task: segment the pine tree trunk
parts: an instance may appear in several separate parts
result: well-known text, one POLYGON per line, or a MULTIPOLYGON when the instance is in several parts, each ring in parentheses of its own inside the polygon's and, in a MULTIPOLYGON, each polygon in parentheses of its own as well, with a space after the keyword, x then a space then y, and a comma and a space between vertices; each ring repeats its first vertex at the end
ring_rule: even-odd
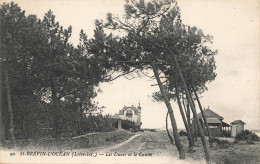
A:
POLYGON ((175 140, 175 144, 177 148, 179 153, 179 157, 180 159, 184 159, 186 158, 184 149, 179 136, 176 121, 174 115, 173 110, 170 103, 168 98, 166 94, 163 86, 159 77, 159 75, 157 71, 157 69, 153 63, 151 63, 151 65, 153 69, 154 74, 160 89, 161 93, 163 97, 167 108, 169 113, 172 125, 174 140, 175 140))
POLYGON ((2 75, 1 64, 0 62, 0 73, 1 71, 0 78, 0 147, 4 145, 3 144, 5 139, 5 130, 3 122, 2 112, 3 108, 2 103, 2 96, 3 92, 2 83, 2 77, 1 73, 2 75))
POLYGON ((80 135, 84 134, 83 133, 83 106, 81 101, 80 108, 80 135))
MULTIPOLYGON (((184 107, 187 119, 188 126, 189 126, 192 138, 193 144, 194 147, 194 141, 195 143, 194 136, 194 129, 192 125, 191 126, 190 114, 190 110, 188 105, 187 104, 187 109, 185 104, 183 100, 183 107, 184 107)), ((197 143, 197 140, 196 141, 197 143)))
MULTIPOLYGON (((184 100, 182 100, 182 104, 184 108, 186 116, 187 118, 187 111, 186 106, 184 100)), ((188 121, 188 120, 187 119, 187 121, 188 121)))
MULTIPOLYGON (((197 125, 195 120, 194 122, 194 113, 193 116, 193 121, 191 124, 191 117, 190 106, 188 102, 187 107, 187 111, 189 118, 189 125, 191 128, 192 130, 193 128, 193 135, 194 133, 193 138, 194 142, 197 143, 198 141, 197 136, 198 138, 198 133, 197 128, 198 130, 197 125)), ((192 101, 192 102, 195 107, 193 100, 192 101)), ((191 95, 190 91, 189 94, 191 95)), ((196 112, 196 109, 195 110, 196 112)))
POLYGON ((168 128, 168 117, 169 113, 167 111, 166 118, 166 128, 167 134, 172 144, 173 144, 173 139, 170 134, 168 128))
POLYGON ((192 85, 192 89, 196 97, 196 99, 198 103, 202 116, 207 129, 209 140, 210 147, 212 148, 213 146, 212 141, 211 143, 212 139, 210 129, 208 125, 206 117, 205 117, 203 109, 198 96, 196 91, 195 90, 193 86, 192 85))
POLYGON ((14 121, 12 108, 11 97, 9 82, 9 80, 8 71, 6 67, 5 72, 5 83, 7 94, 7 102, 8 106, 9 122, 9 128, 10 136, 11 144, 12 146, 16 146, 16 142, 14 134, 14 126, 13 119, 14 121))
POLYGON ((179 95, 179 91, 177 85, 178 87, 177 80, 175 80, 175 84, 176 96, 180 112, 185 126, 187 133, 189 144, 189 152, 193 152, 193 147, 194 145, 190 129, 190 127, 187 122, 184 111, 183 110, 179 95))
MULTIPOLYGON (((2 67, 3 69, 2 64, 2 62, 0 62, 0 147, 4 145, 3 144, 5 139, 5 129, 4 127, 2 113, 3 107, 2 102, 3 104, 2 99, 3 90, 2 83, 3 85, 2 80, 3 80, 2 77, 3 72, 2 67)), ((1 42, 2 36, 0 36, 0 58, 2 58, 2 40, 1 42)), ((0 35, 2 34, 1 31, 1 19, 0 22, 0 35)))
POLYGON ((28 139, 27 134, 25 130, 24 120, 24 116, 22 113, 21 118, 21 129, 23 133, 24 139, 28 140, 26 139, 28 139))
POLYGON ((187 103, 187 112, 188 124, 191 129, 193 136, 193 140, 194 142, 198 142, 197 137, 198 136, 197 133, 196 127, 196 123, 193 119, 193 121, 191 124, 190 113, 190 107, 187 103))
MULTIPOLYGON (((193 124, 192 122, 193 126, 194 140, 196 142, 198 142, 198 138, 197 140, 198 134, 198 129, 197 131, 198 127, 197 129, 197 124, 195 120, 193 119, 193 124)), ((194 118, 194 114, 193 117, 194 118)), ((189 109, 189 106, 188 107, 189 109)))
POLYGON ((52 77, 51 79, 51 83, 52 99, 52 107, 54 119, 53 121, 54 137, 57 139, 59 139, 61 135, 60 122, 60 115, 58 105, 58 101, 56 88, 52 77))
MULTIPOLYGON (((194 117, 194 121, 195 121, 197 125, 199 125, 199 121, 197 115, 195 107, 193 103, 192 98, 189 92, 188 88, 184 79, 182 73, 180 69, 179 64, 175 56, 172 51, 168 48, 167 44, 166 43, 167 48, 171 54, 172 59, 174 63, 177 68, 178 73, 181 80, 183 84, 185 92, 186 92, 187 99, 189 104, 190 104, 192 112, 193 112, 194 117)), ((206 141, 205 136, 202 130, 201 126, 198 126, 199 135, 200 135, 204 150, 205 156, 207 163, 210 163, 210 157, 206 143, 206 141)))

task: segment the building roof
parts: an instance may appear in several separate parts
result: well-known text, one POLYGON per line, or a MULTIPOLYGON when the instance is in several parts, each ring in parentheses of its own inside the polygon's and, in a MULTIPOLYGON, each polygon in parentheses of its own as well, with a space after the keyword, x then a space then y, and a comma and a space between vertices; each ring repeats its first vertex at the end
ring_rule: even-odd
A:
POLYGON ((231 124, 236 124, 241 123, 245 124, 246 123, 241 120, 236 120, 230 123, 231 124))
POLYGON ((117 119, 122 119, 118 116, 120 115, 116 113, 116 114, 113 115, 112 118, 117 119))
POLYGON ((219 123, 220 125, 221 121, 217 118, 207 118, 207 123, 219 123))
POLYGON ((222 121, 222 127, 230 127, 232 126, 226 123, 227 122, 222 121))
POLYGON ((119 115, 123 115, 124 111, 128 109, 129 108, 131 108, 133 111, 134 109, 135 115, 138 115, 138 109, 132 105, 133 106, 129 107, 124 106, 122 110, 119 110, 119 115))
MULTIPOLYGON (((203 111, 206 118, 217 118, 221 120, 225 119, 224 118, 216 113, 209 109, 207 109, 203 110, 203 111)), ((202 118, 202 114, 200 113, 196 115, 199 117, 197 118, 202 118)))

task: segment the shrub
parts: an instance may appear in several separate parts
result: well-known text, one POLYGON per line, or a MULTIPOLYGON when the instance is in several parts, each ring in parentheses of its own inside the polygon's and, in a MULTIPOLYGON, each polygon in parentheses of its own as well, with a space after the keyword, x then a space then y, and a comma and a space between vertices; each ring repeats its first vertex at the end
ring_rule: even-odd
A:
POLYGON ((244 140, 248 142, 246 143, 251 143, 253 141, 259 141, 260 139, 256 134, 248 130, 244 130, 246 131, 241 131, 240 133, 236 135, 235 139, 238 141, 244 140))
POLYGON ((214 142, 218 144, 216 145, 220 146, 218 147, 224 149, 230 147, 232 145, 229 141, 225 140, 221 140, 217 138, 213 137, 211 140, 212 143, 214 143, 214 142))
POLYGON ((150 129, 150 132, 157 132, 157 130, 155 129, 150 129))
POLYGON ((211 142, 214 143, 214 142, 218 144, 220 143, 220 140, 217 138, 213 137, 212 139, 211 137, 211 142))
POLYGON ((187 136, 187 132, 186 132, 182 130, 179 132, 180 137, 181 136, 187 136))
POLYGON ((237 144, 238 142, 238 140, 234 140, 233 143, 233 144, 237 144))
POLYGON ((229 141, 225 140, 220 140, 220 142, 218 144, 219 148, 225 149, 226 148, 230 147, 231 145, 231 143, 229 141))
POLYGON ((122 120, 121 125, 122 128, 128 130, 131 128, 134 129, 135 127, 135 123, 129 120, 122 120))
POLYGON ((143 131, 156 132, 158 131, 155 129, 150 129, 146 128, 144 129, 143 130, 143 131))

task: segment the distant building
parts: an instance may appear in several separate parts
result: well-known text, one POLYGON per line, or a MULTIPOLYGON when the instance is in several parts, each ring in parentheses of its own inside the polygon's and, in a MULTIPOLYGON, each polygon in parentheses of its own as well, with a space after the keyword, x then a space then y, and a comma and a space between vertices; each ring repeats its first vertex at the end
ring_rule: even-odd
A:
POLYGON ((234 137, 242 131, 244 130, 244 124, 246 124, 242 121, 240 120, 236 120, 230 123, 232 126, 231 137, 234 137))
POLYGON ((125 120, 129 120, 135 123, 136 126, 140 128, 141 124, 142 124, 141 121, 141 107, 139 102, 139 106, 137 108, 134 106, 133 105, 129 107, 125 106, 124 105, 123 109, 119 110, 119 113, 116 113, 113 117, 113 118, 125 120))
MULTIPOLYGON (((224 119, 223 117, 214 112, 208 108, 203 110, 204 114, 210 129, 211 135, 214 137, 230 136, 231 130, 231 126, 223 121, 224 119)), ((203 120, 202 114, 201 113, 197 114, 197 115, 202 128, 205 135, 209 135, 208 134, 207 130, 206 125, 203 120)), ((195 128, 194 122, 193 124, 193 128, 195 128)))

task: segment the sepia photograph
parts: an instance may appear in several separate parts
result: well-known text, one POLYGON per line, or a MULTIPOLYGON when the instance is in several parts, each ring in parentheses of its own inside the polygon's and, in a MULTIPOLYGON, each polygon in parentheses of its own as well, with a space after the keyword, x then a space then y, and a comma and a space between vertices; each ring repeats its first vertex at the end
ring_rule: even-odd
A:
POLYGON ((260 22, 260 1, 255 0, 98 0, 0 0, 0 163, 7 164, 49 163, 124 164, 254 164, 260 163, 260 22))

